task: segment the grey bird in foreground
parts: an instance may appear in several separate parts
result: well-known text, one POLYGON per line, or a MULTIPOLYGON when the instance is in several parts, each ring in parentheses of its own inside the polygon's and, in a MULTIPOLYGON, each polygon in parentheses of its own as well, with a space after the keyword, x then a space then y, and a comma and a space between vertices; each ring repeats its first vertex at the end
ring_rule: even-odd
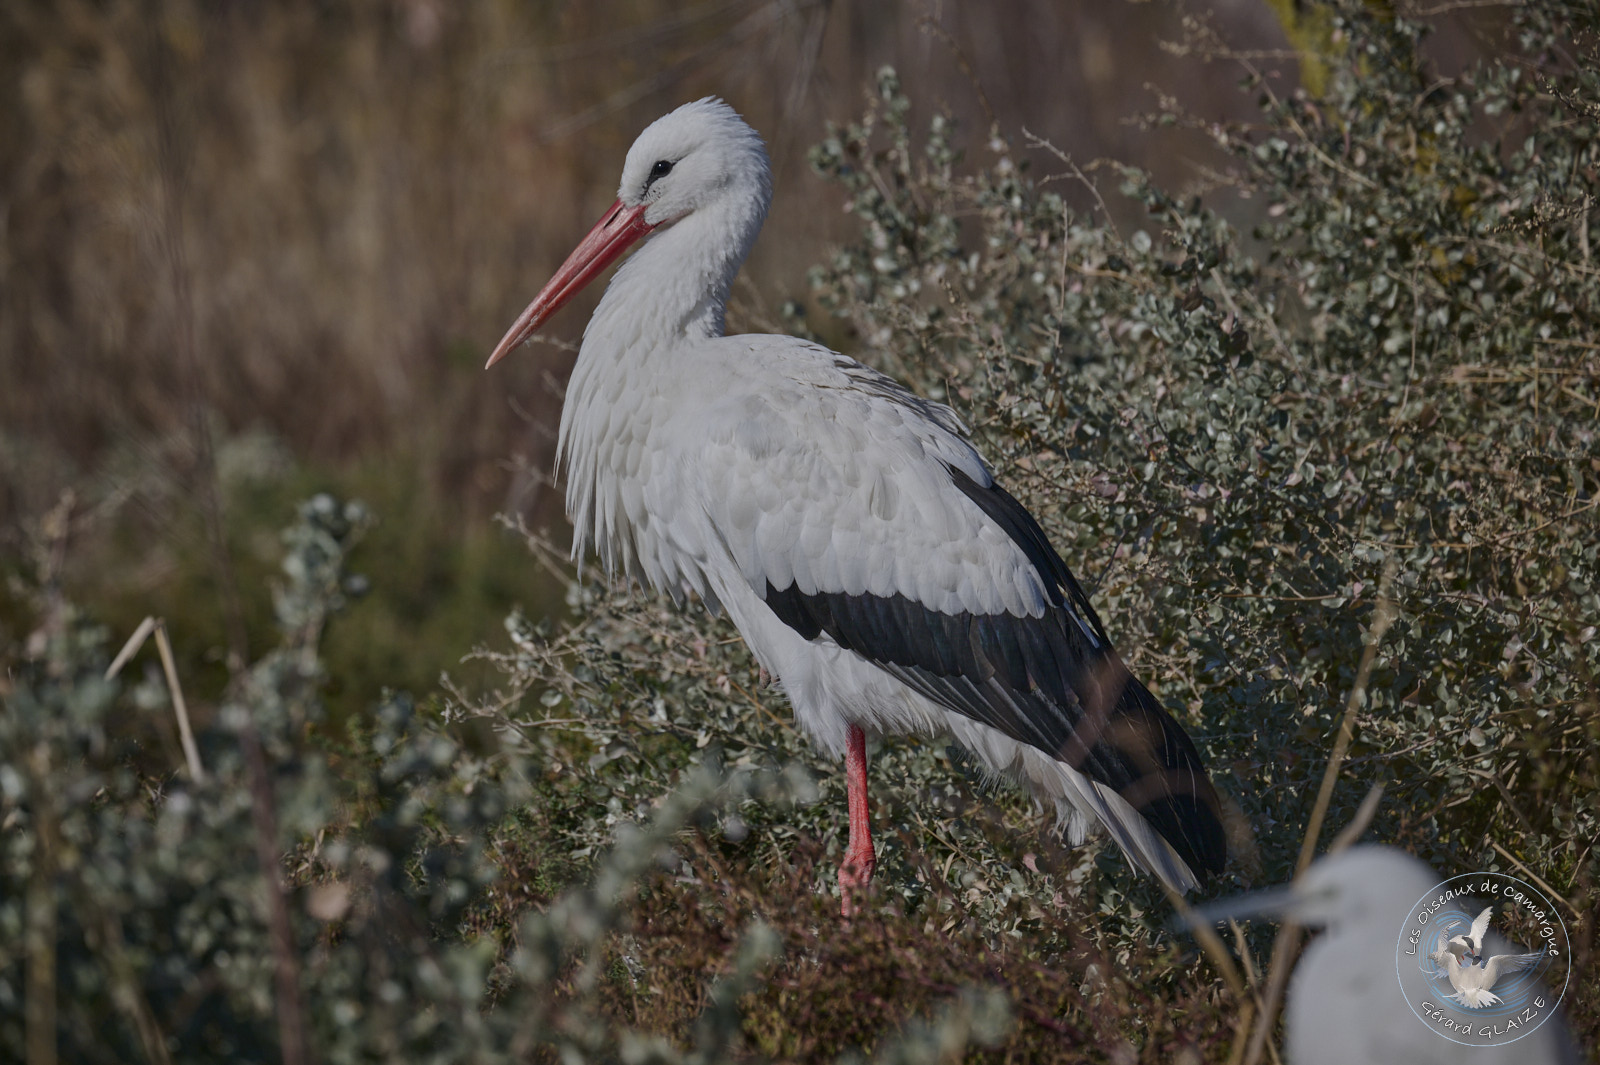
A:
MULTIPOLYGON (((1442 882, 1430 867, 1402 851, 1379 845, 1362 845, 1319 859, 1290 885, 1219 901, 1195 912, 1195 920, 1208 924, 1231 917, 1280 916, 1321 932, 1303 951, 1288 986, 1285 1010, 1285 1049, 1291 1065, 1350 1065, 1369 1062, 1398 1065, 1575 1065, 1582 1061, 1559 1014, 1516 1041, 1482 1047, 1462 1045, 1431 1029, 1414 1014, 1397 984, 1395 954, 1399 936, 1414 904, 1442 882)), ((1447 943, 1437 945, 1452 962, 1457 960, 1447 943)))

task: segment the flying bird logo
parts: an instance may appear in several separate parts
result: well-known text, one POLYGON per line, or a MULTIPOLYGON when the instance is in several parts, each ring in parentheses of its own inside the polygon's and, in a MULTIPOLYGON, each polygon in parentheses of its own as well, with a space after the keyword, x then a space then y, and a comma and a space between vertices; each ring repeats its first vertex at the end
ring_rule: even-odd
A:
POLYGON ((1557 900, 1533 884, 1506 873, 1482 871, 1450 878, 1416 898, 1399 930, 1394 957, 1400 990, 1412 1013, 1437 1035, 1466 1046, 1507 1048, 1507 1062, 1568 1060, 1553 1051, 1544 1057, 1529 1048, 1554 1046, 1562 1040, 1544 1027, 1557 1015, 1571 976, 1571 950, 1557 900), (1537 1032, 1542 1034, 1513 1053, 1507 1045, 1537 1032))
POLYGON ((1546 958, 1545 951, 1516 954, 1499 954, 1483 960, 1481 955, 1483 938, 1493 907, 1486 907, 1475 922, 1470 937, 1438 935, 1432 957, 1441 967, 1455 991, 1450 997, 1470 1008, 1478 1009, 1499 1004, 1503 1000, 1491 990, 1501 978, 1533 967, 1546 958))
POLYGON ((1455 955, 1459 961, 1475 964, 1482 962, 1483 945, 1493 911, 1493 905, 1484 908, 1474 920, 1467 935, 1456 935, 1449 938, 1445 948, 1455 955))

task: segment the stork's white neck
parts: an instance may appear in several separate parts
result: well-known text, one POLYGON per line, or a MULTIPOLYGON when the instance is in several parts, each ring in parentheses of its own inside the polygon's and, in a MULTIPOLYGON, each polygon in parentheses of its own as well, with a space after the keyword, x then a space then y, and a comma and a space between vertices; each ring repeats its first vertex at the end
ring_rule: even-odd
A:
MULTIPOLYGON (((765 180, 747 189, 725 188, 722 195, 654 234, 616 271, 587 328, 563 407, 557 457, 567 476, 567 508, 575 529, 573 552, 578 558, 592 542, 607 569, 639 570, 640 558, 626 502, 631 484, 644 474, 638 463, 640 448, 681 405, 655 401, 683 381, 695 378, 697 342, 724 335, 725 304, 733 281, 759 233, 770 198, 765 180)), ((641 575, 660 585, 664 576, 646 561, 641 575)))
POLYGON ((586 329, 581 358, 647 356, 652 348, 673 346, 682 341, 723 335, 725 306, 731 285, 759 233, 769 204, 765 189, 751 189, 746 195, 736 195, 729 193, 655 232, 616 272, 586 329))

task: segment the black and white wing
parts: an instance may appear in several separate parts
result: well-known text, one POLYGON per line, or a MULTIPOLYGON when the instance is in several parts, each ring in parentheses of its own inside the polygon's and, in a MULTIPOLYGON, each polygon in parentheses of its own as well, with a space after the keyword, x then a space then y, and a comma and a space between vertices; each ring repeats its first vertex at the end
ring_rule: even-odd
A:
MULTIPOLYGON (((1040 751, 1111 791, 1163 838, 1200 881, 1223 868, 1226 846, 1217 798, 1191 739, 1119 659, 1086 595, 1030 513, 999 485, 965 439, 955 415, 849 359, 786 337, 738 337, 726 341, 751 345, 747 357, 771 371, 762 388, 737 395, 711 416, 713 446, 703 457, 707 477, 714 479, 710 519, 742 575, 780 620, 807 641, 829 641, 874 664, 929 700, 1040 751)), ((1122 817, 1101 805, 1098 816, 1122 817)))

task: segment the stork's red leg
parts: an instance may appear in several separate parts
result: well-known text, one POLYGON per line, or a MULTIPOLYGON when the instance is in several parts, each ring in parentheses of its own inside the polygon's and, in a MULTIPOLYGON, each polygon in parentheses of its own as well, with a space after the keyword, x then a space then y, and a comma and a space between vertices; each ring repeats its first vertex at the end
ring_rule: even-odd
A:
POLYGON ((849 840, 844 860, 838 872, 838 880, 841 891, 841 913, 850 917, 854 911, 853 895, 865 888, 872 876, 875 865, 875 853, 871 837, 868 801, 867 762, 864 733, 860 726, 849 725, 846 758, 846 772, 849 818, 849 840))

